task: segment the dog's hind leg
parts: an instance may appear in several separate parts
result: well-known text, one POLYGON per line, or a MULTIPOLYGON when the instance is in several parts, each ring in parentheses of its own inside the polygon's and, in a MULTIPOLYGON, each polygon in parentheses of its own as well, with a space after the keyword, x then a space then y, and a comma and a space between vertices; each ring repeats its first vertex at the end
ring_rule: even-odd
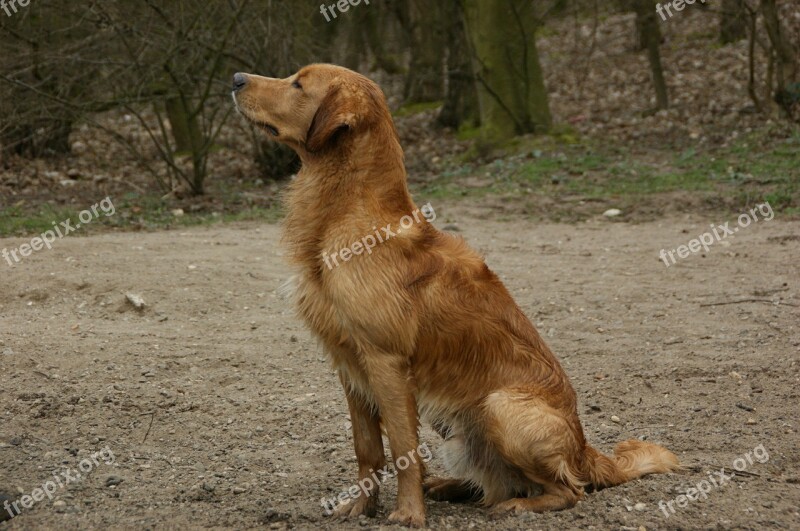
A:
POLYGON ((555 511, 572 508, 582 497, 574 492, 567 486, 554 483, 544 484, 544 492, 536 496, 525 498, 513 498, 496 504, 492 509, 493 514, 499 516, 511 512, 515 513, 528 512, 540 512, 555 511))
POLYGON ((567 414, 546 404, 542 399, 521 390, 493 392, 485 401, 487 437, 508 465, 520 471, 530 482, 530 486, 540 485, 544 492, 540 495, 524 498, 499 499, 499 493, 486 492, 485 503, 492 505, 495 513, 530 511, 541 512, 572 508, 583 496, 583 485, 581 467, 581 460, 585 442, 579 425, 567 414))
MULTIPOLYGON (((482 490, 469 480, 437 477, 428 477, 423 484, 423 489, 426 497, 433 500, 438 501, 457 503, 475 501, 481 498, 482 490)), ((446 460, 464 461, 466 449, 463 435, 459 434, 447 423, 441 420, 437 420, 431 423, 431 427, 446 441, 442 449, 443 454, 447 455, 446 460)))
POLYGON ((438 501, 445 501, 455 503, 473 501, 480 499, 481 495, 481 490, 469 482, 464 480, 433 477, 426 480, 424 484, 425 495, 429 498, 438 501))

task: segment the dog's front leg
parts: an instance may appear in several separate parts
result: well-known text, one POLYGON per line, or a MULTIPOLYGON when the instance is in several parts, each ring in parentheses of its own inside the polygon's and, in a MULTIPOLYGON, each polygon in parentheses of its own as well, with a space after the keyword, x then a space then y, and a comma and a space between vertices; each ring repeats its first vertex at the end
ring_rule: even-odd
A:
POLYGON ((348 503, 341 506, 335 510, 334 515, 345 517, 356 517, 363 514, 372 518, 377 514, 380 473, 385 465, 385 457, 380 424, 380 419, 376 406, 369 405, 364 397, 353 390, 351 384, 341 375, 341 380, 346 394, 351 420, 355 451, 359 468, 358 477, 359 495, 348 503))
POLYGON ((389 515, 389 521, 403 525, 418 527, 425 526, 425 510, 423 498, 421 457, 417 455, 418 441, 418 425, 417 408, 409 372, 408 360, 404 357, 383 352, 376 351, 364 354, 364 361, 370 387, 378 404, 381 418, 389 440, 392 456, 398 479, 398 496, 396 510, 389 515))

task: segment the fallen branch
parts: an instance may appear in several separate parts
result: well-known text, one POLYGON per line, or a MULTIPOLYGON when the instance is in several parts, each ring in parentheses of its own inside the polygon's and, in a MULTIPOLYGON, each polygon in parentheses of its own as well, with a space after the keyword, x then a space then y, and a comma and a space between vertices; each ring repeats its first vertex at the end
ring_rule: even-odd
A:
POLYGON ((781 305, 797 307, 799 305, 781 301, 774 301, 770 299, 763 299, 749 298, 739 300, 718 302, 712 303, 700 304, 700 307, 705 307, 725 305, 744 303, 753 302, 763 302, 776 305, 781 305))

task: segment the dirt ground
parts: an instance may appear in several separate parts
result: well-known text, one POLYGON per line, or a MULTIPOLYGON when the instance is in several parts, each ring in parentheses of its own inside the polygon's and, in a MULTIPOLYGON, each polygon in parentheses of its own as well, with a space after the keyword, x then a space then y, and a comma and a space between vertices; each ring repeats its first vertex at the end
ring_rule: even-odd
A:
MULTIPOLYGON (((395 480, 386 481, 379 518, 341 524, 325 516, 319 499, 333 497, 354 483, 356 469, 344 398, 328 360, 295 315, 281 288, 290 275, 279 247, 279 225, 240 224, 151 233, 107 233, 89 237, 69 236, 12 268, 0 261, 0 490, 15 500, 53 479, 53 471, 92 469, 0 527, 4 529, 109 529, 268 528, 321 529, 384 528, 396 491, 395 480), (141 295, 147 306, 141 313, 124 301, 128 291, 141 295), (85 459, 105 447, 113 454, 113 464, 85 459)), ((464 238, 481 251, 561 359, 579 396, 581 416, 589 442, 608 453, 620 439, 643 437, 671 448, 687 467, 682 473, 649 477, 589 495, 571 511, 491 520, 480 506, 427 502, 428 525, 436 529, 800 529, 800 453, 798 443, 800 363, 800 222, 777 219, 755 223, 702 255, 693 255, 667 268, 657 255, 662 248, 673 249, 726 220, 697 215, 638 224, 595 219, 577 225, 487 221, 491 213, 438 204, 439 226, 456 224, 464 238), (743 471, 682 508, 673 500, 724 467, 726 477, 736 464, 743 471), (658 505, 661 499, 676 510, 667 518, 658 505)), ((437 437, 426 428, 421 435, 436 455, 437 437)), ((24 243, 20 238, 0 240, 0 250, 24 243)), ((441 461, 435 457, 429 469, 441 474, 441 461)))

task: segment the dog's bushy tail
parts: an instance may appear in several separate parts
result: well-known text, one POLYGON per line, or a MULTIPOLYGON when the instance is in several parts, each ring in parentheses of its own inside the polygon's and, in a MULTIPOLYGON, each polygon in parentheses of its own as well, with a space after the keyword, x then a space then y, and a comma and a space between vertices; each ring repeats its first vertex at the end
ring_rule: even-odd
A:
POLYGON ((587 444, 586 451, 586 474, 588 482, 596 489, 615 486, 648 474, 665 473, 679 469, 680 465, 677 457, 667 449, 654 444, 637 440, 630 440, 619 443, 614 450, 614 456, 606 456, 587 444))

